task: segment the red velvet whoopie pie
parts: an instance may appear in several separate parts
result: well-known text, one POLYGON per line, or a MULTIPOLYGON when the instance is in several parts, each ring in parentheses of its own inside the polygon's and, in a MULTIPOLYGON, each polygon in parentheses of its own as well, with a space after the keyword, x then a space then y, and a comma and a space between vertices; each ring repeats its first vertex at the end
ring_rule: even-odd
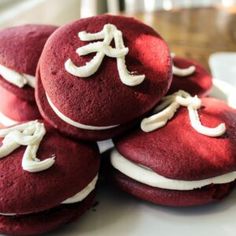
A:
POLYGON ((201 97, 208 95, 209 92, 212 86, 212 77, 210 73, 201 65, 198 62, 184 58, 176 56, 173 56, 173 78, 168 94, 171 94, 178 91, 179 89, 184 90, 188 92, 192 95, 197 95, 201 97))
POLYGON ((35 74, 38 61, 45 43, 48 38, 57 27, 49 25, 26 25, 18 26, 2 29, 0 32, 0 94, 1 98, 0 105, 0 114, 1 112, 0 121, 5 125, 11 125, 17 122, 30 121, 28 120, 37 119, 41 117, 35 102, 34 92, 35 82, 35 74))
POLYGON ((108 15, 101 15, 94 17, 81 19, 61 27, 52 34, 46 44, 39 62, 37 75, 36 99, 40 111, 45 120, 65 134, 84 140, 102 140, 116 136, 133 126, 138 119, 155 106, 168 89, 172 78, 170 53, 167 45, 157 32, 148 26, 132 18, 108 15))
POLYGON ((143 119, 141 123, 141 128, 125 136, 115 140, 115 148, 111 153, 112 175, 116 185, 121 189, 138 198, 157 204, 169 206, 193 206, 211 203, 220 200, 228 195, 232 189, 236 175, 236 111, 228 106, 222 101, 212 98, 202 98, 200 103, 198 98, 190 97, 185 95, 176 99, 182 104, 181 107, 177 106, 177 111, 174 115, 171 110, 175 105, 169 103, 174 97, 167 96, 159 107, 160 111, 148 118, 143 119))
POLYGON ((76 219, 94 204, 95 190, 95 186, 97 181, 100 162, 99 153, 96 144, 81 143, 66 137, 61 136, 57 131, 41 121, 36 120, 5 128, 0 129, 1 144, 0 151, 0 168, 1 172, 0 187, 1 192, 0 205, 0 233, 15 235, 38 235, 52 230, 71 221, 76 219))

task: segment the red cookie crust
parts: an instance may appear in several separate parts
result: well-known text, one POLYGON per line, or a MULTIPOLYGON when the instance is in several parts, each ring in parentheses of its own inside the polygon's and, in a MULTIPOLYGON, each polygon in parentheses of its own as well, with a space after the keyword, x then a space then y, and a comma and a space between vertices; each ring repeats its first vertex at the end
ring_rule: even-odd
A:
POLYGON ((63 205, 45 212, 40 213, 14 217, 0 216, 0 232, 5 234, 16 235, 37 235, 48 232, 57 228, 62 225, 66 224, 77 219, 88 209, 92 206, 94 199, 94 193, 91 193, 87 198, 80 203, 75 204, 63 205))
POLYGON ((100 161, 98 149, 95 144, 81 143, 71 139, 62 136, 55 130, 46 125, 47 131, 37 153, 37 157, 41 160, 45 159, 55 154, 56 156, 54 165, 50 168, 41 172, 31 173, 23 170, 21 164, 23 155, 26 147, 22 146, 6 157, 2 158, 0 162, 0 170, 1 174, 0 185, 1 196, 0 205, 0 213, 15 213, 21 215, 44 211, 57 206, 66 199, 75 195, 91 182, 93 178, 97 175, 100 161))
POLYGON ((193 129, 190 123, 188 112, 186 108, 180 108, 173 118, 163 127, 152 132, 146 133, 139 129, 125 137, 115 140, 115 146, 120 153, 128 159, 136 163, 141 164, 150 168, 157 173, 170 179, 189 180, 199 180, 217 176, 236 170, 236 111, 228 106, 222 101, 212 98, 202 98, 202 108, 198 110, 199 116, 202 124, 208 127, 215 127, 221 123, 226 123, 226 133, 220 137, 215 138, 202 135, 193 129))
MULTIPOLYGON (((53 33, 47 42, 44 49, 40 60, 39 69, 43 88, 49 96, 55 106, 64 114, 71 119, 83 124, 98 126, 104 126, 121 124, 125 124, 141 116, 155 106, 156 104, 167 91, 171 81, 171 60, 169 50, 167 45, 163 40, 153 29, 134 19, 121 16, 102 15, 76 21, 61 27, 53 33), (88 78, 80 78, 73 76, 65 71, 64 64, 69 57, 77 65, 83 65, 88 61, 90 61, 95 54, 79 57, 76 53, 76 48, 89 43, 80 41, 77 35, 79 31, 97 32, 101 30, 106 23, 111 23, 116 25, 118 29, 122 31, 124 40, 125 46, 129 47, 129 52, 126 58, 127 67, 129 71, 134 71, 139 74, 146 74, 146 79, 140 85, 131 87, 124 85, 120 80, 117 68, 116 59, 105 56, 101 65, 97 72, 88 78)), ((39 107, 41 101, 37 98, 39 107)))
POLYGON ((43 118, 51 125, 57 129, 64 134, 73 137, 80 139, 95 141, 104 140, 120 135, 126 131, 130 130, 133 127, 138 124, 139 120, 134 120, 128 123, 119 126, 115 128, 105 130, 97 131, 93 131, 89 130, 79 129, 68 124, 62 120, 57 116, 49 105, 47 101, 46 95, 41 83, 40 76, 38 76, 38 80, 36 89, 35 91, 38 108, 43 118))
POLYGON ((212 77, 209 72, 206 71, 203 66, 201 66, 198 62, 180 57, 179 57, 174 56, 173 61, 174 65, 180 68, 187 68, 190 66, 195 66, 196 68, 195 72, 192 75, 188 76, 181 77, 174 75, 173 74, 173 78, 168 94, 171 94, 179 90, 184 90, 188 92, 192 95, 195 96, 195 95, 202 96, 206 96, 209 92, 212 86, 212 77))
POLYGON ((22 99, 21 99, 14 94, 12 93, 0 86, 0 97, 4 99, 0 99, 0 112, 4 114, 6 116, 13 120, 21 122, 26 121, 38 119, 42 118, 41 117, 35 101, 29 101, 22 99))
POLYGON ((232 190, 235 184, 235 183, 224 184, 214 185, 207 186, 199 189, 188 191, 182 191, 168 190, 159 188, 155 188, 138 182, 126 176, 119 172, 114 170, 114 175, 113 175, 115 183, 120 189, 136 197, 156 204, 168 206, 179 207, 197 206, 212 203, 221 200, 227 196, 232 190))
MULTIPOLYGON (((34 76, 36 71, 37 64, 45 43, 48 38, 57 27, 49 25, 36 25, 30 24, 28 25, 18 26, 4 29, 0 31, 0 64, 18 72, 28 74, 34 76)), ((8 82, 0 76, 0 85, 14 94, 19 97, 26 100, 34 100, 34 90, 30 86, 26 86, 22 89, 8 82)))

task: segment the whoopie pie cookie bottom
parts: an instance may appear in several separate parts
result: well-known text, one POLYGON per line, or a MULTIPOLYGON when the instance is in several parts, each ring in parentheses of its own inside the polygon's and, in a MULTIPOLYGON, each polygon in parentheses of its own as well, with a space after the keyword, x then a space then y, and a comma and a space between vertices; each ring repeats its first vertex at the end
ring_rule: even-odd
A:
POLYGON ((170 190, 153 187, 147 185, 136 181, 130 178, 118 171, 114 169, 113 172, 113 178, 115 185, 119 187, 122 190, 134 196, 143 200, 151 202, 155 204, 167 206, 178 207, 183 207, 203 205, 215 202, 221 200, 229 195, 235 185, 234 182, 229 183, 225 184, 214 184, 197 189, 188 191, 170 190))
POLYGON ((63 225, 73 221, 77 219, 82 215, 93 205, 94 201, 95 194, 94 191, 88 195, 83 201, 79 203, 69 204, 63 204, 47 211, 27 215, 7 216, 0 216, 0 232, 5 234, 16 235, 38 235, 47 232, 51 231, 63 225))

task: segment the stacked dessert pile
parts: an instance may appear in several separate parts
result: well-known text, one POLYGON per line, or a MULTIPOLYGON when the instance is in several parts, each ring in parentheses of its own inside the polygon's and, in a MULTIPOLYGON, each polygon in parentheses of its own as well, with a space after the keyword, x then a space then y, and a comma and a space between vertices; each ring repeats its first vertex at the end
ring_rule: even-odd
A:
POLYGON ((191 206, 209 203, 223 198, 229 193, 236 178, 236 112, 222 101, 206 97, 212 85, 211 75, 198 63, 171 55, 168 46, 158 33, 148 26, 134 19, 121 16, 102 15, 95 17, 82 19, 57 28, 53 26, 28 25, 5 29, 0 32, 0 102, 1 122, 5 127, 1 128, 0 165, 1 172, 0 187, 1 192, 0 205, 0 232, 17 235, 28 235, 44 233, 79 217, 93 204, 98 176, 100 159, 96 141, 112 138, 116 147, 111 151, 110 174, 109 178, 121 189, 139 198, 158 204, 173 206, 191 206))

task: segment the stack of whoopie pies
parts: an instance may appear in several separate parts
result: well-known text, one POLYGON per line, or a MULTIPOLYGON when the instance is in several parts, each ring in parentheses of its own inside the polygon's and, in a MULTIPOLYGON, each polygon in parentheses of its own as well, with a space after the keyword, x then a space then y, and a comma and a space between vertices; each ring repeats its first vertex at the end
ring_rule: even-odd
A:
POLYGON ((189 206, 205 204, 221 199, 229 194, 236 178, 236 112, 222 101, 206 97, 212 85, 212 77, 199 63, 171 55, 168 46, 158 33, 148 26, 132 18, 108 15, 81 19, 60 27, 40 25, 27 25, 3 29, 0 33, 0 114, 1 129, 0 164, 1 173, 0 186, 0 232, 17 235, 30 235, 44 233, 76 219, 93 205, 100 162, 100 156, 96 142, 112 138, 116 147, 110 152, 109 177, 114 185, 130 194, 147 201, 168 206, 189 206))
POLYGON ((4 29, 0 31, 0 97, 1 95, 0 104, 0 122, 6 126, 16 124, 14 123, 38 119, 41 117, 35 102, 34 90, 36 82, 35 75, 37 64, 45 43, 50 35, 58 28, 54 26, 38 25, 26 25, 4 29))

